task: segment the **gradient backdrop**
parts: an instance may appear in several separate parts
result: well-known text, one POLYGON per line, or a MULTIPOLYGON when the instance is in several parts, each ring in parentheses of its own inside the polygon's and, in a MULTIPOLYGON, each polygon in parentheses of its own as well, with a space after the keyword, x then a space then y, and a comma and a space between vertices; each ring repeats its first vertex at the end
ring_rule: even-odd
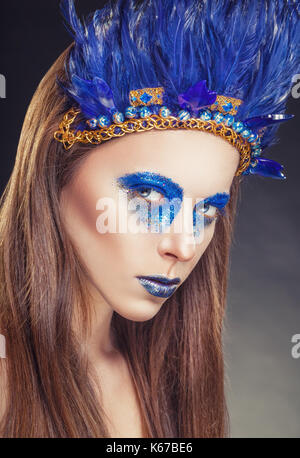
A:
MULTIPOLYGON (((300 239, 299 235, 300 215, 300 87, 297 98, 289 97, 288 112, 297 115, 294 119, 280 128, 280 143, 271 149, 267 156, 284 164, 288 179, 284 181, 255 177, 246 177, 243 184, 231 259, 230 283, 224 345, 227 377, 226 388, 231 420, 231 437, 300 437, 300 358, 292 357, 292 336, 300 333, 300 239)), ((57 57, 70 44, 71 39, 63 25, 58 7, 59 0, 38 1, 32 0, 18 2, 2 2, 1 9, 0 46, 1 50, 0 73, 6 77, 6 98, 0 99, 1 141, 0 192, 4 189, 13 168, 19 135, 28 105, 39 82, 57 57)), ((105 2, 98 0, 77 0, 77 9, 80 14, 85 14, 101 7, 105 2)))

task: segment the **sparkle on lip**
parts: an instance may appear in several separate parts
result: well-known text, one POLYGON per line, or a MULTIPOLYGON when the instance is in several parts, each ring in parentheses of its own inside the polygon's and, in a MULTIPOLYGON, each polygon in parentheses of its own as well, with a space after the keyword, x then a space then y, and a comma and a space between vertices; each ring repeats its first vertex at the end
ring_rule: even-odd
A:
POLYGON ((150 294, 154 296, 166 298, 172 295, 175 290, 176 290, 177 286, 175 285, 168 285, 166 284, 164 285, 156 281, 144 278, 141 278, 137 277, 140 283, 150 294))
POLYGON ((160 283, 161 284, 171 285, 172 284, 168 282, 173 282, 172 285, 180 283, 180 278, 178 277, 174 278, 170 278, 166 277, 163 275, 150 275, 148 276, 139 276, 136 278, 142 278, 160 283))

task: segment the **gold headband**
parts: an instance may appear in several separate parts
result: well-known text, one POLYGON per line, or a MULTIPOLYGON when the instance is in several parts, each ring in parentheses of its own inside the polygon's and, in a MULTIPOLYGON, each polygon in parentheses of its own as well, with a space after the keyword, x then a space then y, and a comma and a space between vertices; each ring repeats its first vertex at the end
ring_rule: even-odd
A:
POLYGON ((252 133, 249 129, 240 122, 235 122, 234 117, 242 101, 238 99, 221 95, 217 95, 215 102, 211 105, 205 107, 198 117, 192 117, 187 110, 180 110, 177 116, 172 116, 170 111, 163 103, 163 88, 146 88, 130 91, 129 99, 131 106, 126 109, 125 115, 129 120, 125 120, 124 114, 115 110, 112 115, 112 124, 106 116, 101 116, 97 119, 92 119, 87 122, 91 128, 90 130, 72 130, 71 127, 81 110, 73 108, 68 111, 59 125, 59 130, 54 133, 54 138, 63 144, 65 149, 69 149, 77 142, 88 144, 100 144, 115 137, 120 137, 128 133, 149 131, 154 128, 159 130, 172 129, 195 129, 219 136, 228 142, 238 150, 240 155, 240 161, 236 176, 240 175, 249 167, 253 148, 259 148, 258 144, 259 140, 257 134, 252 133), (150 107, 152 105, 161 106, 158 114, 153 113, 150 107), (101 128, 95 130, 96 126, 101 128))

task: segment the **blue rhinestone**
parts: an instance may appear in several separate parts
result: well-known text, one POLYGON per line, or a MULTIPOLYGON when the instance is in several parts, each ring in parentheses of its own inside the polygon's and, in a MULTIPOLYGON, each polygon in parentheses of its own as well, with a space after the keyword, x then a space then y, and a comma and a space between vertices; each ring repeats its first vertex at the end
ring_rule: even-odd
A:
POLYGON ((159 112, 160 116, 165 117, 171 116, 170 115, 171 113, 169 109, 165 106, 163 106, 160 110, 159 112))
POLYGON ((110 121, 108 117, 106 116, 100 116, 98 119, 98 125, 101 127, 106 127, 110 125, 110 121))
POLYGON ((217 123, 219 123, 223 121, 224 117, 225 116, 221 113, 219 112, 215 112, 217 113, 214 113, 213 118, 217 123))
POLYGON ((113 114, 113 119, 114 123, 120 123, 124 122, 124 117, 123 113, 119 112, 117 112, 113 114))
POLYGON ((212 118, 212 114, 211 111, 207 110, 206 110, 202 112, 201 111, 200 118, 202 120, 207 121, 211 119, 212 118))
POLYGON ((228 104, 222 105, 222 109, 226 112, 230 112, 228 111, 232 110, 233 106, 230 102, 226 103, 228 104))
POLYGON ((251 135, 251 134, 250 130, 246 129, 241 132, 241 136, 246 139, 247 138, 251 135))
POLYGON ((144 94, 143 93, 141 97, 140 95, 140 100, 144 103, 146 104, 150 102, 149 101, 152 99, 152 95, 149 95, 146 91, 144 94))
POLYGON ((132 96, 131 99, 132 101, 136 101, 138 99, 134 96, 132 96))
POLYGON ((152 113, 151 109, 150 109, 147 107, 142 107, 140 110, 140 117, 143 118, 150 116, 152 113))
POLYGON ((126 108, 125 113, 126 118, 132 118, 136 117, 137 113, 137 108, 131 106, 126 108))
POLYGON ((183 120, 188 120, 190 117, 190 113, 188 111, 184 110, 180 110, 178 113, 178 117, 179 119, 185 121, 183 120))
POLYGON ((238 133, 242 131, 245 127, 243 123, 239 121, 238 122, 234 122, 232 125, 233 130, 234 130, 238 133))
POLYGON ((89 120, 88 119, 87 123, 91 129, 93 129, 97 127, 98 122, 96 118, 93 118, 89 120))
POLYGON ((250 167, 255 167, 258 163, 257 159, 255 158, 253 158, 250 162, 250 167))
POLYGON ((234 116, 233 116, 229 114, 227 114, 224 118, 224 122, 227 126, 231 126, 233 124, 234 120, 234 116))
POLYGON ((257 148, 257 149, 251 151, 254 153, 252 153, 254 157, 257 157, 261 155, 262 151, 262 150, 261 148, 257 148))
POLYGON ((252 141, 252 146, 255 147, 259 147, 261 143, 261 142, 260 138, 257 138, 257 140, 253 142, 252 141))
POLYGON ((258 135, 255 133, 251 133, 251 134, 248 139, 248 142, 252 143, 256 141, 258 139, 258 135))

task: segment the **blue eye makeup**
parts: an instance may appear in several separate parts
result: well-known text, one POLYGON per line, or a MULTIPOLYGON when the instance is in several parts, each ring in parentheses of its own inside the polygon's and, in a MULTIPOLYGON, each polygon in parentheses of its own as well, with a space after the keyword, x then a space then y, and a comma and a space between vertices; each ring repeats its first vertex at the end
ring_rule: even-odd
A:
MULTIPOLYGON (((141 198, 143 203, 142 208, 137 204, 140 221, 156 232, 162 232, 167 226, 171 225, 175 217, 180 210, 183 198, 183 189, 169 178, 158 173, 144 172, 129 173, 117 178, 117 186, 127 192, 131 199, 136 198, 141 198)), ((200 234, 201 227, 210 225, 220 215, 224 215, 225 211, 225 207, 229 200, 230 196, 227 192, 214 194, 202 200, 195 205, 193 211, 193 221, 194 235, 196 236, 200 234)))
POLYGON ((140 212, 140 220, 148 225, 154 232, 163 230, 168 225, 172 224, 173 220, 180 209, 183 196, 183 189, 169 178, 153 172, 137 172, 118 177, 117 184, 133 198, 137 197, 145 199, 148 209, 148 215, 142 209, 140 212))
POLYGON ((203 223, 204 227, 209 225, 219 217, 219 215, 224 216, 225 212, 225 208, 230 198, 230 194, 223 192, 225 193, 218 193, 202 200, 195 205, 193 213, 193 227, 195 228, 194 232, 195 236, 199 236, 199 229, 202 223, 201 218, 204 218, 203 223))

